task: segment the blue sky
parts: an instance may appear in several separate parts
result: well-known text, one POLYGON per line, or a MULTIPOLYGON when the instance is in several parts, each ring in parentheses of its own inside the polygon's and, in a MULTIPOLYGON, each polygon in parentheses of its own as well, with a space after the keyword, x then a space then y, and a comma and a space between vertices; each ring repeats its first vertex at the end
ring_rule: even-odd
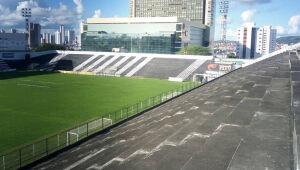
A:
MULTIPOLYGON (((96 14, 97 17, 129 17, 129 0, 25 0, 0 0, 0 28, 8 29, 11 28, 23 28, 24 22, 22 18, 19 14, 22 7, 28 6, 32 8, 34 17, 32 19, 33 21, 41 23, 43 31, 48 32, 52 32, 56 30, 60 24, 66 25, 67 29, 70 28, 77 29, 80 20, 86 20, 86 18, 92 17, 96 14)), ((228 30, 228 35, 229 39, 235 39, 235 33, 238 27, 250 22, 254 22, 258 26, 271 25, 277 28, 279 36, 294 35, 300 35, 300 5, 299 0, 230 0, 230 4, 228 30)), ((219 39, 219 33, 220 27, 218 24, 219 20, 218 9, 217 5, 216 30, 216 39, 219 39)))

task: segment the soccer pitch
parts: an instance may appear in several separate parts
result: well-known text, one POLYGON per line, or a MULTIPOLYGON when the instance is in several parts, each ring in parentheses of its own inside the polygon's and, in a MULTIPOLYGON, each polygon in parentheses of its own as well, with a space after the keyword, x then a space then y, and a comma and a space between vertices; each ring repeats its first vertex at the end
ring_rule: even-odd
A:
POLYGON ((183 83, 171 82, 166 80, 150 79, 141 79, 121 77, 107 77, 65 74, 55 73, 31 72, 13 72, 11 73, 0 73, 0 135, 0 153, 7 151, 19 146, 32 142, 73 126, 86 121, 119 109, 163 92, 177 88, 183 85, 183 83))

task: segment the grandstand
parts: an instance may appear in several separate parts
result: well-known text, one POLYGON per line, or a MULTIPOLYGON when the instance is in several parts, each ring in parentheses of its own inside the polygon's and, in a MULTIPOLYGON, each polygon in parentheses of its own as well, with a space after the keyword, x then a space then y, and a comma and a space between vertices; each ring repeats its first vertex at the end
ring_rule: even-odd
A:
POLYGON ((207 66, 211 61, 213 56, 186 56, 176 55, 154 54, 145 54, 123 53, 82 52, 70 51, 58 51, 57 54, 46 55, 35 58, 30 61, 30 64, 34 66, 35 69, 50 70, 60 70, 78 72, 89 72, 96 75, 101 74, 107 74, 131 77, 157 78, 162 79, 167 79, 170 77, 177 77, 183 80, 191 80, 192 75, 195 73, 205 73, 207 66))
POLYGON ((0 59, 0 72, 3 71, 11 69, 10 68, 8 65, 4 60, 0 59))
MULTIPOLYGON (((184 170, 197 169, 226 169, 230 170, 241 169, 298 169, 298 149, 300 145, 297 139, 299 135, 299 107, 299 87, 300 81, 299 76, 300 61, 296 54, 286 52, 294 48, 282 50, 247 63, 244 67, 200 87, 188 93, 147 112, 81 144, 31 168, 36 169, 141 169, 180 169, 184 170)), ((194 60, 188 62, 181 72, 175 74, 185 77, 200 64, 194 60)), ((154 57, 150 62, 155 61, 154 57)))

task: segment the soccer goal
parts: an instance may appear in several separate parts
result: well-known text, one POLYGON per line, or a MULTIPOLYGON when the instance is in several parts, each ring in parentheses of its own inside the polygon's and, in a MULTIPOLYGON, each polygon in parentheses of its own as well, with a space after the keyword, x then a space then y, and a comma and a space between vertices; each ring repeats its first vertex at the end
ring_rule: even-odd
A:
POLYGON ((67 143, 68 145, 72 143, 77 142, 79 140, 79 136, 80 136, 78 133, 70 132, 71 131, 67 132, 67 143))
POLYGON ((101 129, 108 126, 112 125, 113 121, 112 123, 112 119, 106 118, 101 119, 103 118, 99 119, 97 119, 93 121, 88 123, 88 131, 93 131, 99 129, 101 129), (103 119, 103 123, 102 121, 103 119))
POLYGON ((101 118, 90 122, 77 127, 68 131, 67 134, 67 145, 74 143, 78 141, 82 138, 86 137, 87 135, 98 131, 101 130, 101 129, 109 126, 113 124, 112 119, 106 118, 101 118))

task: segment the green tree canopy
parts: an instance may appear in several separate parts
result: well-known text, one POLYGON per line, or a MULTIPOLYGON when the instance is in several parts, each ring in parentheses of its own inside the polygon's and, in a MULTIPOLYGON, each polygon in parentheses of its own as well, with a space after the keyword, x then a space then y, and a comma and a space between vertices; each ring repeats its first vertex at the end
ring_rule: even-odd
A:
POLYGON ((188 46, 183 48, 176 54, 187 55, 211 55, 211 53, 209 49, 201 46, 188 46))
POLYGON ((54 50, 66 50, 66 46, 55 44, 44 44, 41 46, 37 47, 32 50, 32 51, 37 52, 45 51, 54 50))
POLYGON ((229 58, 237 58, 239 57, 234 54, 234 53, 230 53, 226 56, 229 58))

